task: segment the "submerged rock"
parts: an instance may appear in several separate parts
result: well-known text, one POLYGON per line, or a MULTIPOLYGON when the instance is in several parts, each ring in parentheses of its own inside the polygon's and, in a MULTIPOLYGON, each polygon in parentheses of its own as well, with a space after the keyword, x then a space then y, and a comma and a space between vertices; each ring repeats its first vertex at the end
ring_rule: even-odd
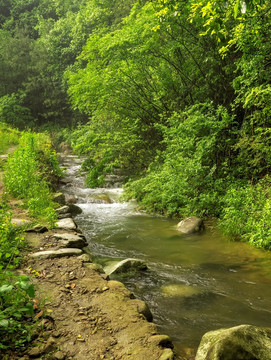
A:
POLYGON ((63 219, 62 219, 56 222, 57 227, 65 230, 76 230, 77 226, 73 220, 72 218, 65 218, 63 219))
POLYGON ((178 223, 177 228, 177 230, 183 233, 184 234, 190 234, 199 232, 203 230, 204 230, 204 225, 203 220, 197 217, 193 216, 188 218, 187 218, 178 223))
POLYGON ((77 256, 82 255, 83 251, 81 249, 73 248, 63 248, 65 249, 61 249, 44 251, 37 252, 32 254, 31 257, 35 259, 41 259, 54 258, 58 258, 68 256, 77 256))
POLYGON ((135 271, 147 270, 147 266, 142 260, 129 258, 118 262, 117 263, 115 262, 104 267, 104 270, 107 275, 118 274, 122 274, 127 272, 137 270, 135 271))
POLYGON ((170 284, 172 285, 167 285, 162 287, 161 290, 163 295, 166 296, 171 297, 175 296, 184 297, 189 297, 200 293, 200 290, 192 286, 181 284, 170 284))
POLYGON ((196 355, 196 360, 206 360, 210 359, 215 360, 271 360, 271 329, 266 329, 250 325, 241 325, 227 329, 221 329, 207 333, 203 336, 196 355))

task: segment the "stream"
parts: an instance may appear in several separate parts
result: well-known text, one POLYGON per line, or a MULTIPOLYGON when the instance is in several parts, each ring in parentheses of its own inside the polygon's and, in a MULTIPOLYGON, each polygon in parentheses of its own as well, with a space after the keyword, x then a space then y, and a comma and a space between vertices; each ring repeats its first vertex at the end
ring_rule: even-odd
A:
POLYGON ((77 204, 84 211, 74 219, 87 238, 90 250, 103 264, 113 260, 119 260, 130 257, 143 260, 148 266, 148 270, 129 277, 117 277, 139 298, 146 301, 150 308, 160 333, 169 335, 173 342, 177 355, 183 354, 183 349, 197 348, 203 334, 211 330, 243 324, 248 324, 271 327, 271 256, 269 252, 253 248, 247 244, 227 241, 216 228, 209 225, 204 233, 199 235, 182 235, 175 229, 178 221, 146 215, 135 210, 136 205, 131 203, 123 203, 118 200, 123 189, 115 188, 87 189, 84 184, 84 176, 80 175, 80 165, 82 161, 76 157, 63 155, 63 161, 67 169, 65 180, 66 184, 61 187, 64 192, 77 198, 77 204), (109 199, 112 203, 107 203, 97 199, 109 199))

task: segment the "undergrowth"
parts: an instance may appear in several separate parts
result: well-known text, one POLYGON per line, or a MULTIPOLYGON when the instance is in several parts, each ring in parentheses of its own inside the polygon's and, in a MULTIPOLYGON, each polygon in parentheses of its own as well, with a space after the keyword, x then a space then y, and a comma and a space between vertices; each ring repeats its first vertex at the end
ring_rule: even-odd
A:
POLYGON ((19 266, 25 244, 23 237, 11 222, 12 214, 8 209, 7 200, 9 196, 22 199, 31 216, 37 221, 52 225, 55 223, 56 217, 52 195, 51 183, 62 174, 58 164, 57 156, 52 149, 49 135, 25 132, 20 134, 19 144, 14 153, 10 155, 4 168, 4 177, 5 193, 0 202, 0 357, 6 352, 10 353, 24 348, 31 340, 33 331, 37 326, 35 318, 33 317, 35 304, 34 300, 35 292, 33 285, 26 275, 16 275, 16 270, 19 266))
POLYGON ((11 221, 12 214, 8 211, 3 201, 0 204, 0 353, 6 349, 13 350, 19 349, 24 347, 26 343, 30 341, 32 332, 35 327, 35 323, 32 316, 34 312, 32 300, 35 294, 33 285, 28 277, 24 275, 16 276, 14 272, 20 263, 22 250, 25 246, 24 240, 12 224, 11 221))
POLYGON ((7 192, 16 198, 23 199, 30 215, 43 221, 48 222, 53 225, 56 219, 56 215, 54 209, 54 204, 52 200, 52 190, 49 184, 57 177, 61 175, 61 171, 58 165, 58 161, 55 152, 52 150, 50 141, 48 136, 44 134, 38 134, 26 132, 21 137, 18 148, 14 152, 13 156, 9 157, 5 170, 4 178, 5 188, 7 192))

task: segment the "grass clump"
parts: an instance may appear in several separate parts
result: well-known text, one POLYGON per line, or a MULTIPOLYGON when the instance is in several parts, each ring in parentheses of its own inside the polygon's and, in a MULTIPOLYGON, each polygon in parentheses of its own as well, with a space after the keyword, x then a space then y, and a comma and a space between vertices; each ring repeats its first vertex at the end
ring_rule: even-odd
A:
POLYGON ((5 170, 4 178, 5 188, 7 192, 16 198, 23 199, 29 211, 29 214, 34 217, 53 225, 56 219, 54 208, 54 204, 52 200, 52 190, 49 184, 57 177, 61 175, 61 171, 58 165, 56 154, 52 149, 49 137, 44 134, 38 134, 26 132, 22 136, 18 146, 13 155, 9 157, 5 170))

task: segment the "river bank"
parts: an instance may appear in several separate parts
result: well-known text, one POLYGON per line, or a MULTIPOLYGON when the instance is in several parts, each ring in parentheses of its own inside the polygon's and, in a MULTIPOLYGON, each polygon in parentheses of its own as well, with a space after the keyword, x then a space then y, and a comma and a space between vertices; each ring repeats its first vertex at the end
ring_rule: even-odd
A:
MULTIPOLYGON (((78 236, 84 239, 75 223, 73 229, 65 228, 60 225, 55 229, 49 230, 43 226, 27 230, 24 234, 28 249, 21 266, 16 274, 29 276, 35 286, 35 294, 34 305, 37 328, 33 335, 30 347, 24 351, 13 352, 8 351, 2 352, 3 359, 17 359, 26 360, 35 358, 42 359, 88 359, 92 360, 107 359, 117 360, 123 359, 146 360, 144 359, 162 360, 173 359, 172 345, 170 339, 165 335, 160 335, 155 325, 146 319, 149 315, 148 307, 144 302, 139 300, 121 283, 117 281, 111 281, 106 275, 101 273, 100 267, 92 263, 90 257, 81 250, 83 244, 71 245, 59 240, 56 236, 78 236), (51 250, 54 252, 70 250, 70 256, 65 256, 60 258, 53 255, 51 257, 43 256, 51 250), (34 257, 37 252, 43 255, 34 257)), ((30 227, 31 219, 19 200, 8 198, 8 204, 13 213, 13 222, 18 228, 22 225, 30 227)), ((1 193, 4 189, 1 180, 1 193)))

